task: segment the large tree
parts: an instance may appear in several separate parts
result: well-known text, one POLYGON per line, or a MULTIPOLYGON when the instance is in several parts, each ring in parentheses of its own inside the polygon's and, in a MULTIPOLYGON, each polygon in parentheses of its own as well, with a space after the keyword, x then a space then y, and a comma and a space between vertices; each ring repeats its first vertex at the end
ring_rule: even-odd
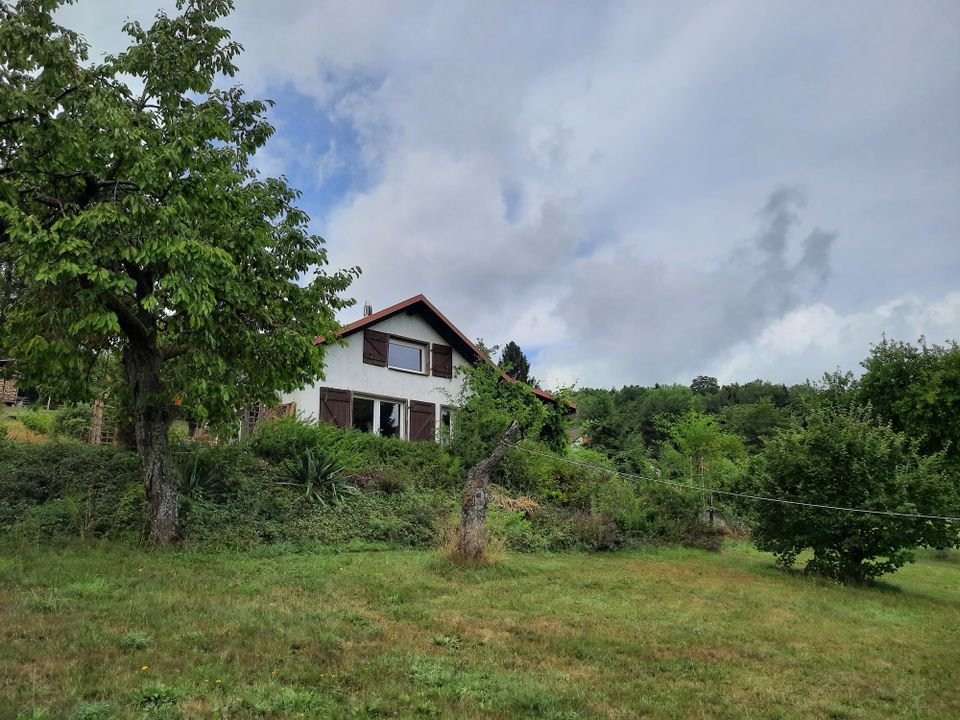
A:
POLYGON ((3 351, 16 357, 26 381, 58 382, 64 395, 83 396, 88 373, 99 355, 114 354, 121 358, 150 510, 152 542, 169 543, 178 540, 177 481, 168 462, 167 434, 175 402, 211 419, 227 417, 243 404, 268 400, 322 374, 322 351, 311 344, 314 337, 334 333, 336 310, 353 302, 341 298, 357 269, 328 274, 322 240, 308 231, 308 217, 295 206, 299 194, 281 179, 261 178, 251 160, 272 134, 264 102, 246 99, 240 87, 228 85, 240 47, 218 23, 233 9, 229 0, 181 0, 176 17, 159 12, 149 28, 130 22, 123 28, 132 40, 127 51, 90 64, 83 38, 54 22, 57 0, 22 0, 14 5, 0 4, 0 267, 10 268, 3 296, 3 351))

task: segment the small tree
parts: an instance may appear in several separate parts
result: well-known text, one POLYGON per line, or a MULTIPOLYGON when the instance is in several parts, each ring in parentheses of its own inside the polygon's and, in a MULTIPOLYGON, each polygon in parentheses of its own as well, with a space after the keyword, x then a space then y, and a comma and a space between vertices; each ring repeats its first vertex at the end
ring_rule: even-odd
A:
MULTIPOLYGON (((959 515, 957 476, 948 474, 941 455, 923 458, 908 437, 876 422, 867 408, 835 406, 813 409, 804 429, 782 432, 767 442, 762 463, 755 471, 752 488, 758 494, 797 502, 902 513, 955 516, 959 515)), ((791 567, 800 553, 812 549, 813 555, 805 569, 845 582, 858 582, 893 571, 913 559, 911 550, 919 546, 944 547, 957 543, 958 527, 945 521, 846 512, 794 505, 764 503, 759 507, 754 536, 758 549, 774 552, 780 565, 791 567)))
POLYGON ((299 195, 281 179, 262 179, 250 161, 274 131, 265 119, 266 103, 245 99, 241 87, 220 88, 215 84, 236 71, 232 61, 241 49, 216 22, 232 10, 229 0, 181 0, 176 18, 160 12, 149 29, 128 22, 129 49, 98 64, 87 64, 87 46, 77 34, 53 22, 57 0, 22 0, 14 6, 0 5, 0 269, 2 277, 3 351, 14 356, 27 379, 59 379, 63 398, 89 395, 87 375, 100 354, 117 354, 121 359, 150 510, 150 540, 159 544, 178 539, 177 480, 169 464, 167 435, 175 402, 208 419, 225 418, 241 405, 274 399, 277 390, 291 390, 321 375, 323 353, 311 340, 336 331, 335 311, 351 303, 340 298, 356 270, 326 274, 322 239, 308 232, 308 217, 294 205, 299 195))
POLYGON ((744 445, 738 436, 725 432, 713 416, 691 410, 675 420, 663 420, 662 427, 667 439, 661 448, 659 463, 666 476, 686 480, 707 490, 724 488, 737 478, 741 470, 741 463, 745 456, 744 445))

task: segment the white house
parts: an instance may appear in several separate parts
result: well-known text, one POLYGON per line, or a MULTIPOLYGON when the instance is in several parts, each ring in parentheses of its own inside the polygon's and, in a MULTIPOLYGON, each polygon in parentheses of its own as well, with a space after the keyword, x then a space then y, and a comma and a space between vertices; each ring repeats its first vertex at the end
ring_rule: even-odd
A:
MULTIPOLYGON (((454 372, 457 365, 490 359, 421 294, 364 317, 341 328, 337 334, 343 345, 330 344, 325 349, 325 379, 283 397, 283 403, 295 403, 296 412, 302 416, 378 434, 418 441, 435 440, 442 426, 450 427, 452 404, 459 395, 464 378, 454 372)), ((555 400, 548 392, 533 390, 544 400, 555 400)), ((319 338, 315 342, 320 345, 325 339, 319 338)))

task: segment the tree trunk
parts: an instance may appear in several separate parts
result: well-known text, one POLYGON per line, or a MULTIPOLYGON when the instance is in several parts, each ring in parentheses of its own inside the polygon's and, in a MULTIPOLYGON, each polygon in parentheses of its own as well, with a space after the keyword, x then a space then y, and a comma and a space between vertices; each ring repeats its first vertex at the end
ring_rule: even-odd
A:
POLYGON ((461 509, 460 535, 458 540, 457 555, 460 560, 470 562, 482 562, 485 557, 484 526, 487 513, 489 498, 490 475, 502 459, 511 441, 519 429, 516 421, 512 421, 510 427, 489 456, 472 467, 468 473, 461 509))
POLYGON ((170 468, 168 440, 168 432, 171 421, 170 405, 163 391, 160 373, 162 359, 157 348, 128 346, 123 354, 124 365, 133 398, 133 416, 136 441, 149 509, 150 522, 149 539, 152 544, 167 545, 179 541, 177 481, 170 468))

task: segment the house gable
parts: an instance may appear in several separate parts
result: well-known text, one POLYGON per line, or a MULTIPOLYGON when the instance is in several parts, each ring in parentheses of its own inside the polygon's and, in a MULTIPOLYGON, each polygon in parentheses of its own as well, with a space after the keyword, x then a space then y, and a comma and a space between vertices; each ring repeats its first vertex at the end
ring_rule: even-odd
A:
POLYGON ((434 439, 443 411, 457 401, 465 378, 452 372, 457 365, 474 362, 473 358, 460 352, 461 343, 453 347, 450 332, 439 333, 437 323, 431 323, 416 307, 367 318, 346 328, 339 335, 339 343, 326 344, 324 378, 312 385, 284 396, 285 401, 296 403, 298 413, 306 417, 341 425, 369 422, 377 426, 388 405, 397 405, 402 437, 417 440, 434 439), (391 351, 404 350, 406 359, 419 356, 419 371, 391 356, 391 351), (324 406, 321 399, 334 397, 337 410, 324 406), (348 405, 353 411, 344 415, 341 409, 348 405))
MULTIPOLYGON (((459 398, 465 379, 453 372, 458 365, 492 361, 421 294, 342 327, 337 333, 337 343, 328 343, 320 336, 314 342, 325 347, 325 377, 310 386, 284 396, 284 401, 296 403, 297 412, 306 417, 343 426, 348 425, 416 440, 433 439, 449 409, 459 398)), ((534 388, 532 392, 545 402, 557 402, 550 393, 534 388)), ((517 382, 504 374, 503 380, 517 382)))

